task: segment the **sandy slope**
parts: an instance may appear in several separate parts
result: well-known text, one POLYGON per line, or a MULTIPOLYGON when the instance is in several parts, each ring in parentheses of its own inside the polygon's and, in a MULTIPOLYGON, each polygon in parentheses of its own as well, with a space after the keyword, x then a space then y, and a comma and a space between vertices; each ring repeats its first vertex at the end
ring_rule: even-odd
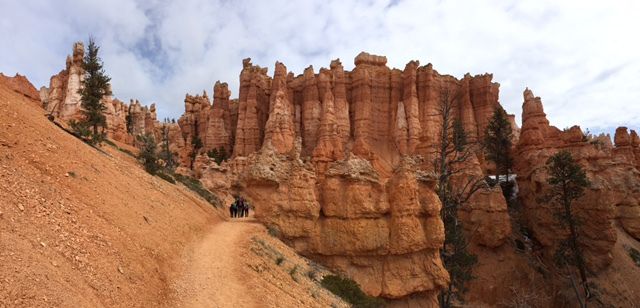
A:
POLYGON ((166 301, 168 286, 166 276, 175 266, 175 257, 212 224, 221 219, 212 206, 183 187, 168 183, 143 171, 132 158, 110 147, 105 147, 103 153, 82 143, 61 130, 46 119, 43 110, 33 101, 0 83, 0 306, 128 307, 157 305, 166 301))

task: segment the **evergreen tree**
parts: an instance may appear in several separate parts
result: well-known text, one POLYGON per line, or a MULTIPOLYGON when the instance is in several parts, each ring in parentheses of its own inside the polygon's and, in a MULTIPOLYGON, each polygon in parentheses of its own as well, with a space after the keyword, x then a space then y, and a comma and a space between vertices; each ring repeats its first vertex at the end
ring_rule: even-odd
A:
MULTIPOLYGON (((581 307, 586 307, 586 302, 591 296, 588 284, 586 267, 583 254, 578 242, 578 232, 579 222, 573 211, 572 205, 574 201, 581 197, 584 193, 585 188, 591 185, 582 167, 576 162, 568 151, 564 150, 557 153, 548 159, 546 163, 546 167, 549 175, 547 182, 551 187, 550 191, 546 194, 546 201, 553 205, 557 206, 557 217, 564 228, 568 229, 570 235, 559 246, 555 256, 556 262, 562 269, 571 266, 575 267, 579 273, 584 294, 584 301, 576 289, 576 295, 579 301, 581 307)), ((575 284, 571 274, 569 272, 569 277, 573 285, 575 284)))
POLYGON ((510 186, 508 179, 510 170, 513 164, 513 159, 511 155, 512 140, 513 136, 511 125, 507 119, 507 115, 503 108, 499 106, 495 110, 491 119, 487 126, 485 133, 485 138, 484 143, 487 159, 494 162, 496 167, 496 183, 500 183, 500 176, 504 175, 506 180, 505 185, 502 185, 506 197, 510 196, 510 186))
POLYGON ((155 174, 160 168, 158 161, 157 148, 157 144, 153 135, 151 134, 146 134, 137 136, 140 152, 138 158, 142 163, 145 170, 151 174, 155 174))
POLYGON ((110 95, 110 77, 105 74, 102 61, 98 56, 99 49, 94 40, 90 37, 87 51, 83 60, 84 78, 82 84, 82 88, 78 91, 81 95, 81 102, 83 117, 81 121, 72 126, 77 127, 76 132, 83 128, 88 130, 88 142, 93 145, 98 144, 105 138, 106 118, 103 112, 107 109, 101 99, 106 95, 110 95))
POLYGON ((224 161, 226 161, 228 158, 226 151, 224 147, 219 147, 221 148, 214 148, 207 152, 207 155, 211 158, 219 165, 224 161))
POLYGON ((467 250, 468 242, 465 235, 462 223, 458 217, 458 210, 465 205, 471 196, 478 190, 486 186, 482 177, 468 176, 464 178, 465 174, 466 162, 475 154, 473 145, 468 143, 467 136, 461 121, 454 118, 454 102, 448 92, 444 92, 439 107, 440 128, 438 144, 435 149, 436 158, 433 162, 438 179, 436 191, 442 204, 441 216, 445 229, 445 235, 444 244, 440 252, 441 259, 450 276, 450 285, 439 294, 439 303, 441 307, 452 307, 454 300, 462 301, 463 295, 467 290, 466 286, 468 281, 473 279, 472 270, 478 258, 467 250))
POLYGON ((163 125, 162 128, 162 140, 161 157, 165 162, 165 166, 167 169, 172 170, 174 166, 175 161, 174 160, 173 154, 170 150, 169 137, 169 129, 167 125, 168 121, 168 118, 163 125))

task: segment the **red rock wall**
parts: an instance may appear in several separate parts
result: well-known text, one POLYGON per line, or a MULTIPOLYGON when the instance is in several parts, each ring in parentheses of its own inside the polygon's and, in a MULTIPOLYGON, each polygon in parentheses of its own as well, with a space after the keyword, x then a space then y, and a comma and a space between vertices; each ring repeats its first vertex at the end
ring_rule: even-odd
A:
MULTIPOLYGON (((422 66, 416 61, 409 62, 403 71, 386 67, 386 57, 362 53, 355 58, 355 69, 350 72, 344 70, 339 60, 332 61, 329 69, 308 67, 302 75, 293 76, 282 63, 276 63, 273 77, 267 76, 267 70, 243 60, 238 103, 209 107, 206 98, 186 96, 186 111, 179 121, 186 142, 203 127, 204 147, 209 148, 229 138, 226 123, 230 123, 233 159, 219 167, 202 154, 195 161, 194 172, 209 187, 229 199, 232 190, 243 195, 256 206, 256 218, 280 230, 281 237, 298 251, 352 277, 370 294, 392 299, 397 303, 421 303, 435 306, 438 290, 447 284, 448 276, 440 261, 438 249, 443 245, 443 224, 438 215, 440 204, 433 190, 433 180, 423 175, 431 169, 432 154, 439 130, 438 105, 446 96, 455 103, 455 116, 460 118, 474 141, 478 139, 498 103, 498 84, 491 82, 492 75, 466 76, 461 80, 436 72, 431 65, 422 66), (421 163, 409 158, 419 155, 425 158, 421 163)), ((505 201, 499 189, 478 194, 461 214, 471 233, 481 229, 482 234, 473 236, 474 243, 490 249, 503 245, 511 231, 505 201)), ((228 102, 228 91, 216 83, 213 100, 228 102)), ((468 172, 482 177, 481 157, 474 157, 468 172)))
POLYGON ((564 132, 549 124, 540 99, 527 89, 524 93, 524 98, 522 118, 523 122, 519 142, 516 149, 515 168, 518 178, 519 193, 528 225, 535 237, 544 247, 544 256, 551 257, 561 239, 566 238, 566 231, 561 228, 550 205, 539 202, 539 198, 549 187, 546 182, 547 176, 545 165, 547 159, 560 150, 568 150, 586 171, 591 184, 584 196, 572 205, 576 215, 581 221, 579 240, 584 250, 589 267, 594 270, 600 270, 609 265, 612 260, 611 252, 616 241, 615 223, 616 219, 628 233, 640 240, 640 176, 636 155, 638 146, 633 144, 626 128, 619 128, 615 135, 616 147, 612 146, 608 137, 585 137, 579 127, 575 126, 564 132))

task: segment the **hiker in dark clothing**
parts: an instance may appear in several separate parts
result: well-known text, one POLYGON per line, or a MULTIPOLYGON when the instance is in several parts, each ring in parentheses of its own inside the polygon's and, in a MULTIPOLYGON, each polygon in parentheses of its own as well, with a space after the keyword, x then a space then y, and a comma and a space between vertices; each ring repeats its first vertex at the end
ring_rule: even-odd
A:
POLYGON ((236 217, 238 211, 237 205, 237 201, 234 201, 230 206, 230 217, 232 218, 236 217))
POLYGON ((244 217, 244 212, 245 202, 243 198, 241 196, 239 199, 239 205, 238 209, 239 217, 244 217))
POLYGON ((248 217, 249 215, 249 203, 245 201, 244 200, 243 207, 244 217, 248 217))

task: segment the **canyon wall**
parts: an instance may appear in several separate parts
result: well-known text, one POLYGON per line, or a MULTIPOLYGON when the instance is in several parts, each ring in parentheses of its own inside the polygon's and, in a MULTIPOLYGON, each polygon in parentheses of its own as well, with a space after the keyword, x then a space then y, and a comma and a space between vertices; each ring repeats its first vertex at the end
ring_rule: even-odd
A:
POLYGON ((526 221, 534 237, 542 246, 541 256, 550 259, 561 240, 567 237, 567 231, 559 225, 553 206, 543 203, 538 199, 550 188, 546 181, 548 175, 545 166, 547 159, 560 150, 568 150, 577 162, 584 168, 591 183, 584 196, 574 203, 573 209, 580 222, 579 242, 584 251, 588 267, 593 271, 599 271, 605 268, 612 262, 613 256, 611 252, 616 241, 616 225, 620 225, 627 233, 636 239, 640 239, 640 165, 638 160, 640 152, 638 136, 635 131, 628 132, 626 127, 617 128, 613 145, 609 136, 586 136, 577 125, 563 131, 549 124, 540 98, 527 89, 524 93, 524 98, 520 139, 515 152, 515 172, 518 176, 518 184, 526 221))
MULTIPOLYGON (((386 298, 394 305, 437 306, 437 293, 449 284, 449 276, 441 261, 439 252, 444 240, 444 227, 439 215, 441 204, 436 194, 433 164, 441 126, 440 101, 453 101, 453 116, 461 121, 471 143, 479 142, 495 109, 499 107, 499 84, 492 81, 492 74, 456 77, 439 74, 430 63, 422 67, 418 61, 409 61, 402 70, 386 67, 387 58, 362 52, 354 59, 355 69, 346 71, 339 59, 331 61, 328 68, 307 67, 301 75, 295 75, 278 61, 271 77, 266 69, 243 59, 238 98, 233 100, 227 83, 215 82, 212 100, 205 91, 198 95, 185 95, 185 112, 177 122, 157 122, 155 105, 143 106, 136 100, 124 103, 110 96, 104 98, 108 138, 135 145, 135 136, 150 133, 159 141, 166 137, 179 165, 177 172, 195 176, 228 205, 235 195, 243 195, 254 208, 256 218, 298 252, 356 280, 368 294, 386 298), (214 149, 228 153, 229 160, 218 165, 206 153, 214 149)), ((515 165, 525 226, 538 246, 533 254, 549 263, 559 242, 566 234, 555 218, 551 207, 540 202, 538 197, 547 190, 545 161, 560 149, 569 150, 586 171, 592 185, 574 207, 583 224, 579 238, 591 271, 600 272, 611 264, 619 230, 640 240, 640 140, 636 132, 618 127, 613 144, 608 136, 585 136, 578 126, 562 131, 549 124, 540 99, 527 89, 524 93, 522 129, 518 128, 513 115, 508 116, 514 132, 515 165)), ((512 246, 519 235, 513 232, 506 202, 499 188, 479 190, 459 212, 470 242, 470 250, 479 256, 478 278, 470 283, 469 299, 489 305, 498 305, 500 299, 510 296, 515 284, 526 287, 537 275, 526 256, 517 255, 512 246)), ((81 65, 84 49, 81 43, 75 43, 65 69, 51 78, 50 86, 37 91, 19 76, 9 78, 14 90, 41 101, 46 111, 64 122, 82 117, 79 94, 83 73, 81 65)), ((465 172, 456 179, 456 183, 468 176, 481 177, 494 172, 479 149, 465 164, 465 172)))
MULTIPOLYGON (((386 57, 361 53, 354 59, 355 69, 346 72, 339 59, 331 61, 329 68, 314 69, 311 65, 298 77, 288 71, 283 63, 276 62, 273 77, 268 76, 267 69, 253 64, 248 58, 243 61, 238 101, 231 101, 227 84, 215 83, 213 105, 206 94, 186 97, 185 114, 178 120, 189 151, 194 151, 190 141, 197 137, 202 143, 202 148, 186 157, 196 157, 181 163, 207 187, 221 195, 221 199, 232 201, 232 194, 242 194, 255 207, 255 216, 299 252, 356 280, 368 294, 384 297, 396 304, 437 305, 437 293, 448 284, 449 278, 438 253, 444 242, 444 227, 439 215, 441 205, 436 193, 432 164, 441 124, 438 109, 442 100, 453 101, 454 117, 462 121, 471 142, 479 141, 493 112, 498 106, 499 84, 492 82, 492 75, 465 76, 461 79, 439 74, 431 65, 421 66, 418 61, 410 61, 403 70, 387 68, 386 57), (232 158, 219 166, 204 154, 209 150, 224 147, 232 158)), ((512 233, 506 203, 499 189, 478 192, 461 214, 474 244, 490 250, 500 248, 512 233)), ((467 175, 484 177, 483 155, 478 151, 468 164, 467 175)))

